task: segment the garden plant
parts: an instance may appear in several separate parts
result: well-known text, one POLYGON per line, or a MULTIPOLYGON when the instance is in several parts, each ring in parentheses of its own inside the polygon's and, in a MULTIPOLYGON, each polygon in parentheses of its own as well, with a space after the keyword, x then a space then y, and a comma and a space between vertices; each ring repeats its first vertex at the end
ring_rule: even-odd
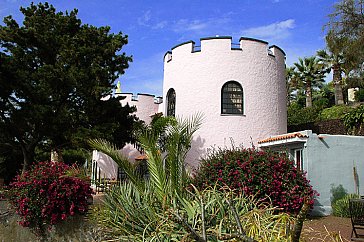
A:
POLYGON ((29 171, 17 176, 14 181, 10 183, 7 196, 10 203, 20 217, 19 224, 25 227, 29 227, 34 233, 40 236, 45 236, 47 232, 52 226, 64 221, 69 217, 79 214, 86 214, 88 209, 90 200, 92 200, 92 190, 90 186, 89 180, 79 169, 60 162, 40 162, 32 167, 29 171))
MULTIPOLYGON (((310 205, 314 192, 301 173, 294 169, 291 163, 277 165, 277 171, 288 169, 291 173, 277 173, 280 177, 282 174, 303 177, 291 187, 293 199, 287 201, 280 199, 283 209, 278 210, 269 198, 258 193, 236 193, 235 187, 226 187, 222 188, 212 183, 202 187, 190 175, 186 168, 185 159, 187 153, 191 146, 192 136, 201 124, 201 116, 198 115, 190 119, 179 119, 175 122, 165 122, 165 128, 147 129, 139 136, 139 140, 143 147, 148 158, 147 162, 150 176, 149 180, 142 179, 136 172, 136 167, 120 154, 117 148, 104 140, 94 140, 90 142, 92 147, 107 154, 123 168, 128 177, 127 181, 115 186, 106 193, 103 206, 95 207, 92 215, 102 226, 106 231, 122 241, 126 240, 139 241, 270 241, 290 241, 294 229, 294 216, 283 210, 298 212, 302 205, 306 194, 310 205), (291 211, 287 203, 293 201, 293 207, 291 211), (159 141, 161 136, 163 136, 163 142, 159 141), (306 186, 300 188, 301 182, 306 186)), ((268 159, 275 159, 275 156, 270 157, 270 153, 262 157, 268 159)), ((283 187, 286 185, 275 183, 276 187, 283 187)), ((275 193, 271 193, 272 198, 276 199, 275 193)), ((225 164, 228 169, 234 165, 225 164)), ((291 162, 287 159, 280 163, 291 162)), ((286 194, 288 200, 291 194, 286 194)), ((277 196, 282 192, 278 190, 277 196)))
POLYGON ((197 188, 201 189, 217 184, 221 186, 226 186, 238 193, 242 193, 248 196, 253 195, 262 201, 269 199, 273 206, 277 207, 282 211, 297 214, 302 207, 305 201, 312 207, 315 195, 318 195, 312 188, 305 176, 305 173, 296 168, 285 152, 281 153, 270 151, 258 150, 254 148, 245 149, 243 148, 235 147, 231 149, 219 149, 211 152, 207 158, 202 160, 200 168, 196 174, 193 181, 197 188))

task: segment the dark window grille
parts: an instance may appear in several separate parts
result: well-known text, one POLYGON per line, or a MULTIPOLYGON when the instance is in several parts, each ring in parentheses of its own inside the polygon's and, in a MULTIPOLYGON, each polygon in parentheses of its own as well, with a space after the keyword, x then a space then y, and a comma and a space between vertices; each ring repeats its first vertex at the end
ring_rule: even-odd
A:
POLYGON ((176 94, 174 90, 175 89, 170 89, 167 94, 167 116, 175 116, 175 110, 176 98, 176 94))
POLYGON ((230 81, 230 82, 225 83, 222 88, 221 99, 222 99, 221 112, 223 114, 243 114, 244 110, 243 109, 243 90, 240 84, 234 81, 230 81))

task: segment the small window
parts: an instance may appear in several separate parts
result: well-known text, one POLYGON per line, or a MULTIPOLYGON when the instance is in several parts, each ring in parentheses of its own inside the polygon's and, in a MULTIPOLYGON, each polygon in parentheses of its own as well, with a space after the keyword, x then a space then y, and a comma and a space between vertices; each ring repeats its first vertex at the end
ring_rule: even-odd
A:
POLYGON ((293 159, 294 163, 294 164, 298 170, 302 170, 304 169, 303 162, 303 149, 299 148, 300 149, 291 149, 290 154, 290 158, 293 159))
POLYGON ((233 81, 229 81, 223 85, 221 92, 221 97, 222 101, 221 108, 221 113, 224 114, 243 114, 243 90, 241 85, 237 82, 233 81))
POLYGON ((167 116, 175 116, 175 110, 176 98, 176 94, 174 89, 173 88, 169 90, 167 94, 167 116))

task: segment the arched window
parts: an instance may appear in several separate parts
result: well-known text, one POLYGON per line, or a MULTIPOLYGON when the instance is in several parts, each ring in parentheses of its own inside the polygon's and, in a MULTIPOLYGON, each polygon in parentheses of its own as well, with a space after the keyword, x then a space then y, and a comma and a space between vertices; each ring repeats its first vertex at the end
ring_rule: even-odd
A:
POLYGON ((241 85, 238 82, 234 81, 229 81, 224 84, 221 90, 221 113, 224 114, 243 114, 244 110, 243 109, 243 89, 241 85))
POLYGON ((172 88, 170 89, 169 90, 167 94, 167 116, 175 116, 175 110, 176 98, 176 94, 174 89, 172 88))

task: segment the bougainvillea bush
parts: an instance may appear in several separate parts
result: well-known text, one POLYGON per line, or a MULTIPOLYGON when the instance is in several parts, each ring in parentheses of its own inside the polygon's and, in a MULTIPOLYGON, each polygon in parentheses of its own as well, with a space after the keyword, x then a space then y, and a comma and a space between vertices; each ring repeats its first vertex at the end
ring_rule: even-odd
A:
POLYGON ((70 167, 63 163, 59 162, 42 162, 33 166, 29 171, 17 176, 13 182, 9 186, 9 191, 8 195, 10 204, 14 207, 17 213, 21 218, 20 225, 31 228, 37 234, 42 235, 52 226, 76 214, 85 214, 88 209, 88 201, 90 201, 92 192, 89 182, 81 177, 74 176, 74 167, 70 167))
POLYGON ((305 173, 297 169, 286 154, 269 151, 263 151, 252 148, 248 149, 239 148, 235 148, 230 150, 226 149, 214 150, 206 159, 202 160, 200 167, 193 180, 193 184, 200 189, 216 185, 227 186, 237 192, 243 193, 247 195, 253 195, 262 202, 270 200, 271 204, 285 212, 294 213, 298 213, 306 200, 312 207, 314 200, 314 196, 318 195, 312 188, 305 176, 305 173))

